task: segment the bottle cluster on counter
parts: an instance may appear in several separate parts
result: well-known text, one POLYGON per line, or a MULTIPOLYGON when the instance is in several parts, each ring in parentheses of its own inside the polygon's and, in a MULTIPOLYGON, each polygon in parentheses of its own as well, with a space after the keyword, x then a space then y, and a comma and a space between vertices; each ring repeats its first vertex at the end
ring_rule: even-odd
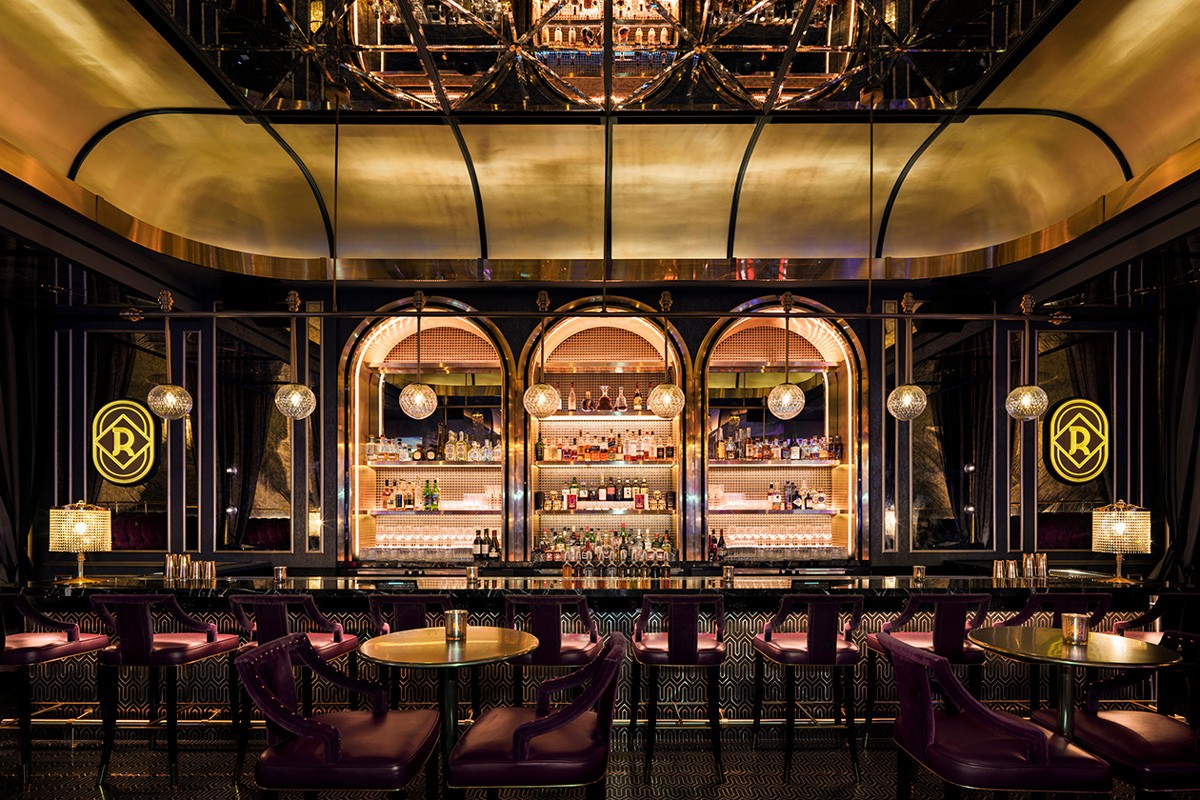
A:
POLYGON ((499 463, 503 457, 503 449, 499 438, 494 444, 490 438, 481 443, 476 440, 468 441, 466 433, 445 432, 439 431, 436 443, 423 440, 411 446, 399 438, 380 436, 377 441, 374 435, 370 436, 364 449, 368 464, 415 462, 468 463, 499 463))
POLYGON ((737 430, 734 436, 726 438, 718 435, 713 453, 717 461, 842 461, 844 452, 841 436, 829 436, 789 439, 754 437, 750 435, 750 428, 737 430))
POLYGON ((670 578, 672 558, 675 552, 670 536, 664 533, 653 533, 648 529, 630 531, 623 525, 618 529, 602 531, 587 527, 577 527, 554 529, 543 528, 536 543, 535 558, 544 563, 562 564, 562 576, 567 578, 614 577, 670 578))
POLYGON ((650 490, 646 478, 640 477, 617 479, 610 476, 607 480, 599 479, 594 484, 586 480, 581 483, 575 476, 558 491, 537 491, 534 495, 534 505, 544 511, 594 511, 613 510, 659 512, 670 512, 675 510, 677 500, 676 491, 650 490))
POLYGON ((608 433, 586 433, 581 430, 575 435, 539 436, 535 444, 535 460, 539 462, 560 463, 621 461, 626 462, 671 461, 675 458, 675 445, 670 436, 652 434, 649 430, 639 430, 625 433, 611 429, 608 433))

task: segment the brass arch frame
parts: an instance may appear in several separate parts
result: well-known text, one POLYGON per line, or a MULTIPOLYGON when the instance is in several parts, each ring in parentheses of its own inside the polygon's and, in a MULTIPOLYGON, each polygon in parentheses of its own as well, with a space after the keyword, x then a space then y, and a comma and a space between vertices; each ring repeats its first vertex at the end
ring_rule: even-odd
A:
MULTIPOLYGON (((854 374, 856 395, 853 407, 853 430, 858 432, 851 445, 855 451, 857 466, 851 500, 855 513, 855 542, 852 556, 861 561, 869 556, 869 540, 863 537, 870 529, 869 503, 864 500, 869 494, 869 416, 867 412, 869 389, 866 354, 858 336, 846 320, 832 318, 827 320, 844 342, 849 357, 848 364, 854 374)), ((688 484, 692 500, 699 505, 699 498, 707 498, 706 472, 703 468, 708 458, 705 424, 708 414, 708 396, 706 382, 711 357, 716 347, 732 327, 739 322, 738 318, 721 319, 712 326, 702 341, 698 351, 692 384, 688 387, 689 413, 696 415, 690 422, 696 441, 692 449, 698 461, 697 467, 693 473, 695 486, 688 484)), ((781 295, 765 295, 737 305, 730 311, 750 317, 755 313, 781 304, 781 295)), ((828 314, 834 309, 807 298, 796 296, 794 315, 803 316, 806 310, 828 314)), ((696 524, 706 524, 707 520, 698 516, 696 524)))
MULTIPOLYGON (((683 454, 680 460, 683 494, 679 501, 682 508, 680 537, 685 556, 690 558, 691 554, 686 548, 691 544, 686 537, 687 530, 695 528, 698 501, 692 483, 700 464, 694 445, 688 436, 697 399, 691 391, 694 380, 694 371, 687 346, 678 330, 668 319, 667 324, 668 337, 673 354, 680 369, 679 384, 685 391, 687 402, 681 423, 683 434, 683 454)), ((528 473, 529 455, 529 423, 523 407, 523 394, 528 385, 532 361, 542 340, 541 328, 536 328, 523 345, 517 368, 522 379, 519 390, 509 394, 514 413, 509 415, 506 432, 511 442, 521 442, 520 462, 524 468, 524 485, 528 485, 531 477, 528 473)), ((654 307, 628 297, 609 295, 590 295, 573 300, 554 309, 555 313, 579 311, 585 314, 591 309, 615 309, 618 315, 621 309, 643 312, 657 312, 654 307)), ((510 499, 510 503, 519 507, 522 524, 527 520, 527 504, 524 489, 516 490, 522 497, 510 499)), ((552 319, 547 328, 548 332, 571 319, 552 319)), ((521 538, 520 546, 523 552, 528 543, 528 535, 521 538)), ((596 313, 596 320, 606 319, 603 313, 596 313)), ((509 544, 515 549, 516 541, 509 544)))
MULTIPOLYGON (((348 336, 340 354, 338 366, 337 437, 337 471, 338 475, 337 530, 341 537, 339 560, 344 560, 351 555, 352 478, 351 473, 351 436, 355 434, 352 421, 353 395, 351 367, 370 330, 396 316, 395 312, 413 306, 413 298, 409 296, 381 306, 375 311, 382 316, 366 316, 348 336)), ((426 297, 426 308, 455 311, 470 321, 496 350, 499 356, 502 380, 501 429, 507 433, 511 416, 512 388, 516 382, 513 368, 514 358, 507 341, 493 322, 477 309, 460 301, 439 294, 426 297)), ((507 504, 505 511, 514 528, 518 520, 512 516, 512 500, 516 462, 509 447, 503 466, 502 484, 507 504)))

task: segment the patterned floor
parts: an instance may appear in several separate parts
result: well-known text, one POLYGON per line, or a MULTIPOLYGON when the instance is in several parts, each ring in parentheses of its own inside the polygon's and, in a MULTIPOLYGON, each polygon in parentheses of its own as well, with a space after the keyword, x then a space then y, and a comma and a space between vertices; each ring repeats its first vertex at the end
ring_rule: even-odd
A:
MULTIPOLYGON (((620 744, 610 766, 608 797, 614 800, 649 798, 656 800, 806 800, 810 799, 889 800, 894 796, 894 748, 884 734, 862 756, 862 783, 853 784, 847 753, 836 746, 832 731, 801 732, 789 782, 782 781, 782 751, 778 744, 770 741, 755 749, 738 730, 725 739, 726 782, 717 784, 712 760, 700 731, 665 731, 660 733, 651 785, 641 782, 642 753, 620 744)), ((0 798, 31 800, 72 800, 76 798, 213 800, 219 798, 254 800, 260 796, 248 774, 237 786, 230 782, 233 754, 224 742, 181 742, 180 786, 173 790, 166 775, 166 752, 145 736, 118 743, 108 787, 101 792, 93 784, 98 757, 96 742, 38 742, 35 785, 23 792, 15 781, 16 757, 13 737, 0 738, 0 798)), ((583 790, 545 790, 538 792, 503 792, 501 800, 538 800, 583 798, 583 790)), ((941 785, 924 773, 914 791, 915 800, 941 798, 941 785)), ((328 793, 324 798, 379 797, 383 795, 328 793)), ((1114 797, 1124 800, 1133 797, 1128 788, 1120 785, 1114 797)), ((409 798, 425 797, 419 784, 409 790, 409 798)), ((467 800, 484 800, 482 791, 468 793, 467 800)), ((981 793, 966 793, 966 797, 987 796, 981 793)), ((283 796, 300 800, 300 794, 283 796)))

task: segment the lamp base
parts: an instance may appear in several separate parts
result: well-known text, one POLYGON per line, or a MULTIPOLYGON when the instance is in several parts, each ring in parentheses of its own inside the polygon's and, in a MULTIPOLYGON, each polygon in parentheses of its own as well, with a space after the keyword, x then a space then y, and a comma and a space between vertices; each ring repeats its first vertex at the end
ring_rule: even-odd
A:
POLYGON ((80 576, 72 578, 68 578, 55 581, 53 585, 81 586, 102 583, 104 579, 98 579, 80 576))
POLYGON ((1098 579, 1098 582, 1119 585, 1131 585, 1138 584, 1141 582, 1116 575, 1115 576, 1098 579))

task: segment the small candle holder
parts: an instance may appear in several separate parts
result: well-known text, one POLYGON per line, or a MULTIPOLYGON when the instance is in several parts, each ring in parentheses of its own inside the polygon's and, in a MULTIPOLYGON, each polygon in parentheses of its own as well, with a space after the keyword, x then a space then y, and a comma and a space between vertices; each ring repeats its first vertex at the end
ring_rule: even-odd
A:
POLYGON ((914 583, 923 583, 926 577, 926 567, 923 565, 914 565, 912 571, 912 578, 914 583))
POLYGON ((460 641, 466 639, 468 624, 468 612, 465 610, 450 610, 445 613, 445 625, 446 639, 449 641, 460 641))
POLYGON ((287 566, 275 566, 273 569, 274 582, 278 584, 285 582, 287 579, 287 566))
POLYGON ((1081 613, 1064 613, 1062 617, 1062 637, 1065 644, 1072 645, 1087 645, 1089 630, 1089 615, 1081 613))
POLYGON ((732 585, 735 577, 735 567, 731 565, 727 565, 722 567, 722 582, 726 585, 732 585))
POLYGON ((478 566, 471 565, 465 567, 465 572, 467 583, 471 585, 477 584, 479 580, 479 570, 478 566))

